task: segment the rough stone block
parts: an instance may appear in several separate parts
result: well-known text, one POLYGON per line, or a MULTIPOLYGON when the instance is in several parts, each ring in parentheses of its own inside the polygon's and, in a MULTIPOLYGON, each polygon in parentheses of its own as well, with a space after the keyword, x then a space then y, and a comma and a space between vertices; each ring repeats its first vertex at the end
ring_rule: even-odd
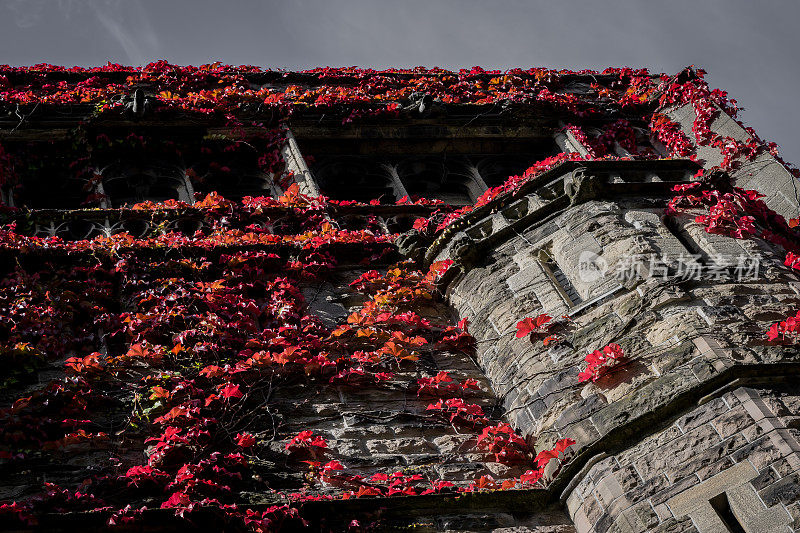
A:
POLYGON ((697 409, 681 417, 676 421, 676 425, 683 431, 686 432, 718 418, 730 409, 721 398, 717 398, 703 405, 703 409, 697 409))
POLYGON ((754 425, 753 420, 741 406, 737 406, 716 416, 711 422, 714 427, 722 438, 726 438, 747 428, 754 425))
POLYGON ((747 460, 758 470, 763 469, 785 455, 776 447, 768 436, 763 436, 755 441, 735 451, 731 456, 734 461, 739 462, 747 460))
POLYGON ((764 502, 769 507, 781 503, 788 505, 800 501, 800 473, 795 473, 775 482, 759 491, 759 494, 764 502))

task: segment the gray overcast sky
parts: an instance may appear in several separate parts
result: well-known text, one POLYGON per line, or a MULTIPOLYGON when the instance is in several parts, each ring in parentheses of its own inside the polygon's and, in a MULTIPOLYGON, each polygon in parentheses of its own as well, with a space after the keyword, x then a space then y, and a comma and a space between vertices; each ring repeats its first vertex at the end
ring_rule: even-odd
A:
POLYGON ((27 65, 42 62, 64 65, 100 65, 107 61, 138 65, 162 58, 178 64, 199 64, 217 61, 294 69, 321 66, 407 67, 418 66, 507 68, 539 66, 576 69, 615 66, 644 67, 671 74, 692 63, 707 69, 711 86, 725 89, 746 109, 740 117, 764 138, 778 142, 787 161, 800 165, 800 148, 796 127, 800 122, 798 54, 800 50, 800 3, 796 0, 642 0, 576 1, 564 0, 295 0, 289 1, 125 0, 0 0, 0 63, 27 65))

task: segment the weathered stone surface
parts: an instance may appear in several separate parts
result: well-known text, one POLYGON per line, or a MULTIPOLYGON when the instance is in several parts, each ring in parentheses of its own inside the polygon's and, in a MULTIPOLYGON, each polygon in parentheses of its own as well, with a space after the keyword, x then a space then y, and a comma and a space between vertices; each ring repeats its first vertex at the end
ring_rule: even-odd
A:
POLYGON ((800 498, 800 473, 793 473, 767 486, 758 492, 766 506, 772 506, 780 502, 786 505, 797 502, 800 498))
MULTIPOLYGON (((636 290, 624 290, 602 303, 579 310, 569 322, 550 331, 566 341, 556 356, 537 339, 521 341, 509 333, 520 318, 548 311, 549 291, 562 289, 553 278, 544 277, 535 250, 549 246, 546 233, 530 233, 529 248, 517 244, 514 255, 495 254, 492 264, 459 284, 460 306, 486 310, 491 315, 492 331, 482 338, 493 343, 480 360, 518 428, 543 442, 543 447, 557 435, 573 436, 581 447, 589 447, 627 427, 653 434, 636 444, 636 430, 625 434, 631 449, 616 456, 619 478, 600 474, 596 464, 582 483, 594 488, 584 494, 571 514, 579 531, 693 530, 690 522, 672 515, 666 501, 692 486, 720 475, 746 459, 763 473, 756 482, 763 492, 772 479, 767 469, 785 456, 733 394, 717 395, 698 408, 676 402, 684 396, 700 399, 704 389, 741 365, 757 365, 764 361, 780 361, 782 352, 752 345, 751 339, 763 332, 785 307, 783 300, 799 300, 783 278, 761 278, 753 287, 719 280, 701 280, 677 285, 674 279, 647 278, 636 290), (592 384, 579 384, 576 373, 584 367, 583 354, 617 341, 631 360, 610 376, 592 384), (684 414, 665 426, 650 414, 677 404, 684 414), (486 287, 504 285, 499 291, 507 300, 498 304, 487 288, 466 290, 480 278, 486 287), (513 272, 505 284, 496 275, 501 272, 513 272), (619 487, 623 494, 612 497, 608 486, 619 487)), ((561 217, 551 254, 582 297, 591 296, 593 283, 581 279, 576 260, 582 252, 590 252, 614 265, 630 251, 675 257, 699 249, 709 257, 719 254, 745 254, 769 264, 771 250, 707 235, 690 220, 683 221, 683 235, 678 238, 662 222, 656 211, 637 210, 628 205, 624 213, 601 202, 591 201, 561 217)), ((788 407, 778 400, 772 407, 787 427, 798 427, 795 403, 788 407)))
MULTIPOLYGON (((732 508, 746 531, 782 531, 793 519, 786 510, 800 502, 800 463, 789 461, 773 442, 782 443, 793 437, 774 414, 785 412, 785 405, 794 405, 800 395, 800 388, 794 385, 780 385, 774 390, 767 388, 738 389, 721 397, 717 397, 679 417, 666 427, 642 439, 634 446, 595 464, 574 488, 574 494, 581 494, 581 513, 585 520, 594 509, 589 493, 606 512, 597 522, 608 531, 655 531, 683 527, 687 515, 703 530, 713 531, 719 519, 708 502, 721 493, 726 493, 732 508), (771 428, 751 443, 746 437, 749 429, 760 426, 744 409, 743 400, 759 407, 760 424, 769 423, 771 428), (732 424, 732 413, 737 413, 739 422, 732 424), (717 432, 717 427, 725 429, 724 433, 717 432)), ((575 515, 573 507, 568 505, 571 514, 575 515)))

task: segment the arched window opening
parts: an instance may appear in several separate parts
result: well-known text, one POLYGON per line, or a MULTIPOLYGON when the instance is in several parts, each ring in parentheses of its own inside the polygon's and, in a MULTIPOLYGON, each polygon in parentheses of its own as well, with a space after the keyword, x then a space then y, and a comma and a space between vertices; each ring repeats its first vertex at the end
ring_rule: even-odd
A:
POLYGON ((422 158, 409 158, 400 162, 397 167, 401 181, 412 198, 417 196, 429 199, 437 199, 451 205, 468 205, 474 201, 464 175, 451 172, 452 163, 448 164, 447 160, 441 157, 426 157, 422 158))
POLYGON ((376 199, 385 204, 392 204, 400 197, 396 195, 396 187, 391 177, 391 169, 387 168, 375 159, 352 156, 345 156, 332 158, 323 158, 312 167, 313 174, 323 194, 333 199, 340 200, 353 200, 365 203, 376 199))
POLYGON ((180 168, 170 165, 117 163, 103 169, 103 191, 112 207, 128 207, 143 201, 163 202, 170 199, 192 203, 192 199, 188 190, 184 172, 180 168))

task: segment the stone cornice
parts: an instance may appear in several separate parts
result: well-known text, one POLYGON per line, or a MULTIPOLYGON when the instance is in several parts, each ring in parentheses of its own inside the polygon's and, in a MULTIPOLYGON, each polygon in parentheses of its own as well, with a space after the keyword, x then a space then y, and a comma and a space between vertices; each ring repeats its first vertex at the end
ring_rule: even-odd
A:
POLYGON ((458 258, 465 253, 455 249, 465 246, 474 248, 473 253, 478 255, 514 237, 531 225, 540 223, 566 208, 594 198, 628 195, 649 196, 665 196, 674 185, 685 183, 698 166, 692 160, 671 160, 643 161, 566 161, 535 177, 513 192, 507 193, 463 216, 444 229, 426 251, 425 260, 427 266, 435 261, 450 258, 457 262, 464 262, 458 258), (645 175, 656 177, 654 181, 645 181, 645 175), (677 174, 682 179, 674 179, 677 174))

